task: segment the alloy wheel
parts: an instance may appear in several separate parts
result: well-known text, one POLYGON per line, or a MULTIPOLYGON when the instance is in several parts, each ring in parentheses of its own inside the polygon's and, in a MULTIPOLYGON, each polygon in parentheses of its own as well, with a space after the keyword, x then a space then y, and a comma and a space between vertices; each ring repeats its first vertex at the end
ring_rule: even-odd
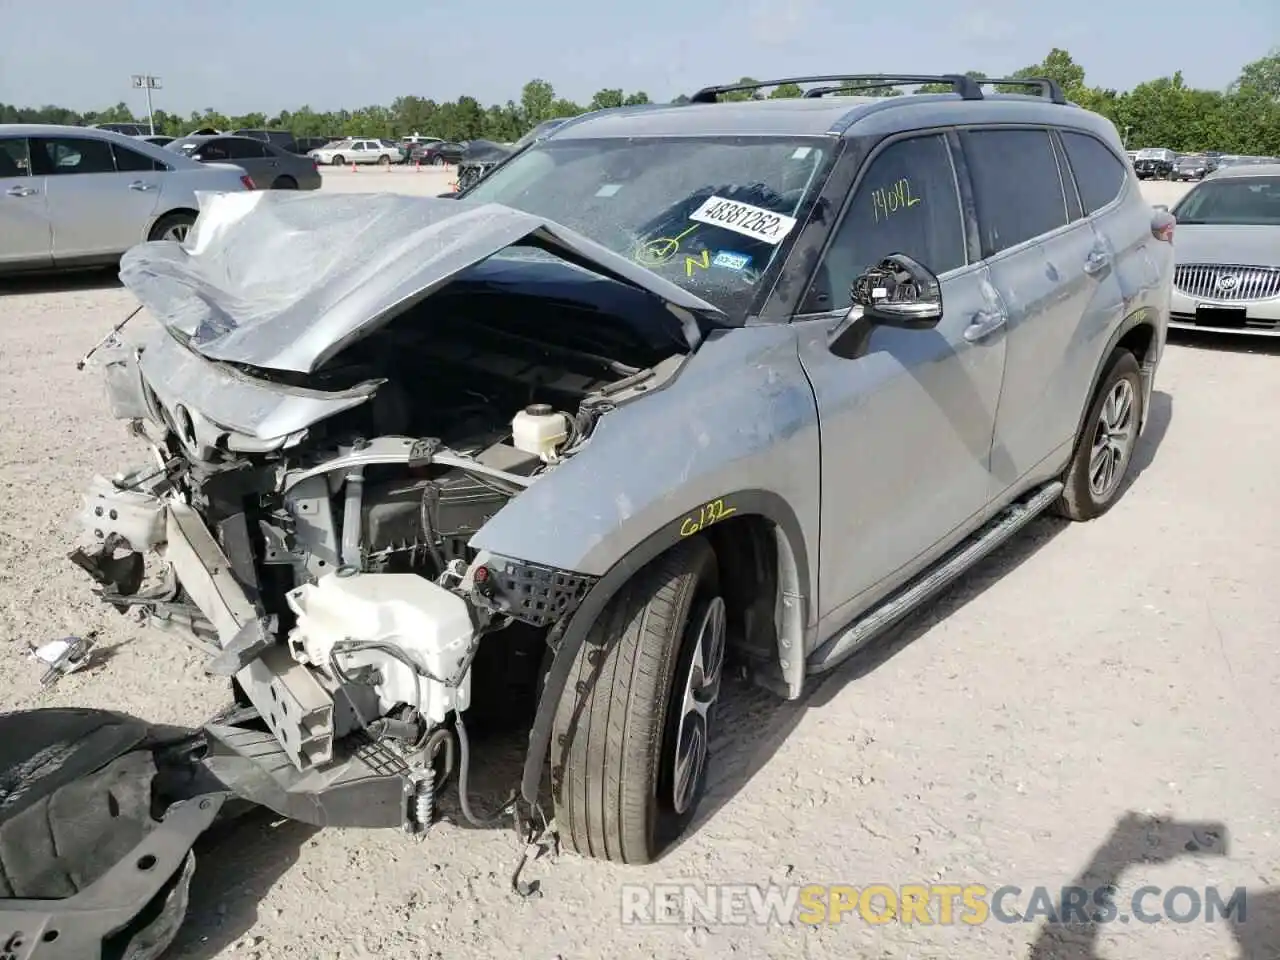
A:
POLYGON ((1120 379, 1111 389, 1100 411, 1089 462, 1089 480, 1091 492, 1096 500, 1105 501, 1114 493, 1124 474, 1133 450, 1136 434, 1134 418, 1135 400, 1134 387, 1129 379, 1120 379))
POLYGON ((710 715, 719 697, 725 657, 727 620, 725 602, 718 595, 706 603, 697 618, 690 618, 687 641, 694 646, 682 687, 681 712, 673 759, 672 803, 676 814, 683 814, 693 806, 699 790, 709 753, 709 727, 710 715))

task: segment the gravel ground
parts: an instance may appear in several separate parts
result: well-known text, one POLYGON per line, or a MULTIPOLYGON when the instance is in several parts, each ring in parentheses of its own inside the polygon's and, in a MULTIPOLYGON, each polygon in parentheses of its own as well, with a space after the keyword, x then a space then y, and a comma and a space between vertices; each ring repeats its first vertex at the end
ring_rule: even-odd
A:
MULTIPOLYGON (((314 830, 255 817, 231 827, 203 846, 188 923, 174 952, 184 958, 476 957, 609 958, 685 957, 1086 958, 1274 957, 1280 941, 1280 838, 1274 818, 1280 778, 1276 643, 1280 598, 1274 587, 1280 527, 1273 494, 1280 456, 1271 417, 1280 399, 1275 355, 1256 344, 1180 339, 1167 351, 1132 487, 1105 520, 1080 526, 1045 520, 965 580, 932 609, 824 682, 803 703, 779 705, 748 690, 731 690, 706 812, 687 839, 656 866, 624 869, 567 856, 533 865, 544 896, 516 902, 506 887, 516 853, 511 833, 440 825, 420 844, 393 832, 314 830), (1124 892, 1137 884, 1248 887, 1248 914, 1235 938, 1255 938, 1258 953, 1236 947, 1231 923, 1106 924, 1092 947, 1071 930, 1035 924, 870 925, 850 914, 840 925, 781 928, 701 922, 639 927, 619 921, 624 883, 1016 884, 1025 888, 1100 883, 1117 876, 1124 892)), ((198 658, 179 643, 143 633, 91 600, 86 579, 65 561, 79 489, 89 477, 135 461, 138 451, 107 417, 94 373, 76 374, 74 361, 132 307, 129 294, 103 278, 65 278, 0 287, 0 685, 9 707, 61 704, 119 708, 156 721, 197 723, 223 702, 223 686, 202 676, 198 658), (103 663, 42 695, 26 643, 97 629, 103 663)), ((405 171, 325 172, 326 188, 440 193, 449 174, 405 171)), ((485 800, 515 773, 519 738, 495 741, 477 771, 485 800)), ((1152 202, 1168 202, 1180 188, 1148 183, 1152 202)))

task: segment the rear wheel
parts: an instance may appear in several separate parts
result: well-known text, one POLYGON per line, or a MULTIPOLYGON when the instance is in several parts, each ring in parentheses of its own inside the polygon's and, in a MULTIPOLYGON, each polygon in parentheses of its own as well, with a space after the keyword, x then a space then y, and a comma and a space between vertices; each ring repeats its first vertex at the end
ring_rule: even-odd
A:
POLYGON ((650 863, 687 826, 704 791, 709 750, 710 728, 721 685, 726 645, 726 607, 720 595, 715 555, 706 540, 690 538, 645 568, 609 602, 579 651, 555 717, 552 757, 556 818, 564 844, 582 855, 626 863, 650 863))
POLYGON ((285 190, 294 190, 298 189, 298 183, 292 176, 281 176, 274 181, 272 185, 272 189, 285 190))
POLYGON ((1058 514, 1081 522, 1098 517, 1110 509, 1118 498, 1136 447, 1143 411, 1143 393, 1140 367, 1133 354, 1121 348, 1113 355, 1089 410, 1071 462, 1064 476, 1065 489, 1057 507, 1058 514))
POLYGON ((163 240, 170 240, 178 242, 184 242, 196 218, 194 214, 183 212, 174 212, 161 217, 152 228, 148 238, 152 241, 163 240))
POLYGON ((378 162, 379 165, 385 168, 389 167, 391 164, 391 160, 389 156, 384 154, 379 157, 378 162))

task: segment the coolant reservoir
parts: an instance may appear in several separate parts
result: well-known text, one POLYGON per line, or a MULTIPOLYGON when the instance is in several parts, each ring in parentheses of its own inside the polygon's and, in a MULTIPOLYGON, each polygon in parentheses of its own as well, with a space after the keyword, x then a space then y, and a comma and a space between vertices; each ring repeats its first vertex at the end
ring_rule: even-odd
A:
POLYGON ((512 445, 518 450, 547 459, 553 456, 558 448, 568 437, 570 423, 566 414, 554 411, 548 404, 535 404, 527 407, 512 419, 512 445))

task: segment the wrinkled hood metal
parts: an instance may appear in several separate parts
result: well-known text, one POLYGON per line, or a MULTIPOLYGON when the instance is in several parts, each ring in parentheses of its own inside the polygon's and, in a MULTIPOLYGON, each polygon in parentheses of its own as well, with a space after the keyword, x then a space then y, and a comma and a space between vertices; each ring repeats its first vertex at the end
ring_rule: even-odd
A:
POLYGON ((1175 255, 1179 264, 1193 263, 1250 266, 1280 267, 1280 227, 1261 225, 1203 225, 1179 223, 1175 228, 1174 241, 1175 255))
POLYGON ((202 195, 200 215, 185 244, 154 242, 133 247, 121 260, 120 279, 160 323, 205 357, 269 369, 308 373, 486 258, 516 243, 540 247, 591 271, 649 292, 684 322, 693 314, 726 326, 730 321, 716 307, 603 246, 555 222, 498 204, 384 194, 303 194, 275 191, 202 195))

